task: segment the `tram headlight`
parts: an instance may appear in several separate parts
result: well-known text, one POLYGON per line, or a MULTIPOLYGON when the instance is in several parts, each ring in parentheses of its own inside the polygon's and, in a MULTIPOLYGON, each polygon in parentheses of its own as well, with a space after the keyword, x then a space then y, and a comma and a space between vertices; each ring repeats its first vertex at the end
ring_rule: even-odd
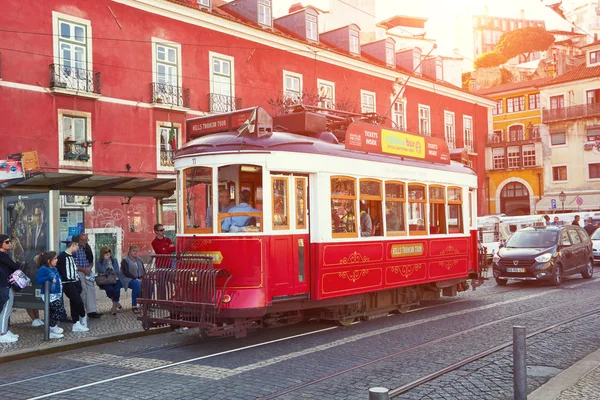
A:
POLYGON ((544 263, 548 262, 552 258, 552 254, 550 253, 545 253, 535 258, 535 261, 540 263, 544 263))
POLYGON ((224 294, 222 298, 222 302, 226 304, 230 302, 231 300, 231 296, 228 294, 224 294))

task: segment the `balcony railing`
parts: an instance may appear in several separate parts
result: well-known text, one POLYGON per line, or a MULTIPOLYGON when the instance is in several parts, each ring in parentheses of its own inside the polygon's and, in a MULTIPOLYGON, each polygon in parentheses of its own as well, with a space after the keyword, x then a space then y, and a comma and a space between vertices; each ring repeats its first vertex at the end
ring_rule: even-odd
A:
POLYGON ((189 89, 164 83, 150 83, 151 95, 151 102, 154 104, 162 104, 170 106, 189 108, 190 106, 190 93, 189 89))
POLYGON ((160 166, 163 167, 173 167, 174 165, 174 152, 170 145, 166 144, 168 145, 163 144, 162 146, 161 144, 160 155, 160 166))
POLYGON ((88 142, 83 142, 73 141, 68 139, 64 141, 64 160, 69 160, 88 161, 90 155, 88 142))
POLYGON ((488 136, 487 145, 499 144, 522 144, 522 142, 537 142, 541 141, 541 139, 538 128, 529 132, 522 132, 510 134, 511 133, 503 133, 502 135, 494 134, 488 136))
POLYGON ((242 102, 241 98, 237 98, 229 96, 213 93, 208 94, 209 107, 209 111, 215 113, 223 113, 237 110, 242 108, 242 102))
POLYGON ((53 88, 73 90, 73 91, 90 93, 101 94, 101 73, 91 70, 58 64, 50 64, 49 68, 50 78, 50 87, 53 88))
POLYGON ((547 110, 543 110, 542 115, 542 119, 544 123, 568 120, 579 119, 589 117, 596 117, 600 116, 600 103, 595 103, 591 104, 585 104, 566 107, 547 110))

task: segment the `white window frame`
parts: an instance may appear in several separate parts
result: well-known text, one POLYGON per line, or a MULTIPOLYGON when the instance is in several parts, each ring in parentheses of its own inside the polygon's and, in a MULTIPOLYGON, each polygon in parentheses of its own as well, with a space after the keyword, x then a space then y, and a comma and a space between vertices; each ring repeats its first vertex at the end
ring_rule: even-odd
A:
POLYGON ((333 82, 321 79, 317 79, 317 83, 318 93, 320 99, 317 105, 322 108, 335 109, 335 83, 333 82), (321 90, 322 87, 329 88, 330 90, 330 96, 326 96, 322 97, 321 90))
POLYGON ((431 136, 431 121, 430 106, 419 104, 418 105, 419 127, 419 134, 423 135, 424 136, 431 136), (422 123, 426 121, 427 123, 427 130, 428 131, 424 132, 423 125, 422 123), (426 111, 427 113, 427 117, 422 117, 422 111, 426 111))
POLYGON ((289 96, 288 98, 288 93, 293 93, 297 94, 295 101, 301 102, 303 91, 303 75, 298 73, 293 72, 284 70, 283 73, 283 96, 285 100, 286 100, 295 96, 289 96), (287 77, 298 79, 299 81, 299 87, 298 91, 288 89, 287 84, 287 77))
POLYGON ((504 99, 499 99, 501 100, 497 100, 495 107, 492 110, 492 115, 500 115, 504 113, 504 99))
POLYGON ((305 25, 306 23, 306 38, 310 40, 317 41, 318 41, 318 20, 317 16, 310 14, 306 14, 305 25))
POLYGON ((88 161, 65 160, 64 157, 64 139, 63 116, 69 116, 82 118, 86 118, 86 138, 88 142, 92 141, 92 114, 90 113, 65 109, 58 109, 58 154, 59 166, 63 166, 68 167, 72 166, 87 167, 92 166, 93 158, 93 148, 89 148, 87 153, 89 157, 88 161))
POLYGON ((211 7, 211 0, 197 0, 197 3, 202 6, 209 8, 211 7))
POLYGON ((395 54, 395 47, 393 43, 386 42, 385 48, 386 60, 386 64, 393 67, 396 65, 395 54))
POLYGON ((551 172, 551 181, 554 182, 567 182, 568 180, 569 173, 568 172, 568 165, 564 164, 561 164, 557 165, 551 165, 550 174, 551 172), (554 180, 554 168, 558 168, 560 167, 564 167, 566 172, 566 178, 563 180, 554 180))
POLYGON ((520 146, 508 146, 507 149, 506 154, 507 168, 511 169, 520 168, 521 166, 521 159, 522 155, 520 146))
MULTIPOLYGON (((161 138, 162 130, 165 128, 170 129, 172 125, 177 131, 176 142, 177 146, 180 146, 182 142, 182 125, 179 123, 173 123, 165 121, 156 121, 156 161, 157 171, 167 171, 174 172, 174 166, 165 166, 161 165, 160 155, 161 151, 161 138)), ((174 151, 178 149, 173 149, 174 151)))
POLYGON ((522 166, 525 167, 536 167, 537 165, 537 160, 536 153, 535 144, 526 144, 528 145, 523 145, 521 150, 522 156, 522 166))
POLYGON ((361 98, 361 113, 375 113, 376 111, 376 93, 374 92, 369 91, 365 90, 361 90, 360 92, 361 98), (365 100, 371 98, 372 98, 372 105, 365 101, 365 100))
POLYGON ((349 52, 353 54, 359 55, 360 53, 360 39, 359 32, 351 29, 349 32, 349 52))
POLYGON ((506 156, 506 152, 504 147, 495 147, 497 148, 492 148, 492 169, 496 170, 505 169, 507 164, 506 156), (495 161, 499 161, 501 160, 502 161, 501 165, 495 161))
POLYGON ((394 102, 392 109, 392 119, 396 125, 395 124, 394 129, 405 130, 407 129, 406 124, 406 102, 398 100, 398 101, 394 102), (402 110, 399 111, 397 105, 402 104, 402 110))
POLYGON ((464 147, 467 148, 468 152, 474 152, 474 146, 473 125, 473 121, 472 117, 467 115, 463 115, 463 139, 464 147), (469 124, 469 128, 467 128, 467 120, 469 124))
POLYGON ((549 132, 549 144, 551 148, 557 148, 564 147, 568 147, 569 143, 568 136, 568 132, 566 128, 565 128, 564 132, 565 136, 565 143, 563 144, 558 144, 554 145, 552 142, 552 134, 555 133, 559 133, 557 132, 549 132))
POLYGON ((272 5, 271 0, 258 0, 257 11, 257 20, 260 25, 271 27, 273 26, 272 11, 272 5), (264 19, 261 20, 261 8, 264 12, 264 19))
POLYGON ((229 62, 230 66, 230 81, 231 89, 230 96, 233 102, 232 109, 227 111, 235 111, 235 70, 234 57, 210 51, 209 52, 209 68, 210 90, 210 94, 215 94, 215 87, 214 82, 215 76, 213 66, 214 59, 220 59, 229 62))
POLYGON ((446 142, 450 151, 456 149, 456 132, 455 125, 456 127, 455 113, 450 111, 444 110, 444 133, 446 142), (449 124, 447 118, 452 117, 452 122, 453 123, 449 124))
POLYGON ((422 63, 422 53, 421 53, 417 51, 413 50, 413 56, 412 54, 414 66, 414 73, 419 74, 421 74, 422 70, 421 61, 422 63))
POLYGON ((158 75, 157 66, 158 62, 157 55, 157 45, 162 45, 168 47, 175 48, 177 52, 177 83, 175 86, 182 88, 182 69, 181 44, 174 42, 167 41, 160 38, 152 37, 152 75, 153 83, 158 83, 158 75))
POLYGON ((559 94, 557 95, 549 96, 549 100, 548 98, 549 104, 548 102, 549 108, 550 110, 559 109, 561 109, 565 107, 565 95, 563 94, 559 94), (562 98, 562 103, 561 107, 557 107, 553 108, 552 106, 552 102, 553 98, 559 99, 557 98, 562 98))

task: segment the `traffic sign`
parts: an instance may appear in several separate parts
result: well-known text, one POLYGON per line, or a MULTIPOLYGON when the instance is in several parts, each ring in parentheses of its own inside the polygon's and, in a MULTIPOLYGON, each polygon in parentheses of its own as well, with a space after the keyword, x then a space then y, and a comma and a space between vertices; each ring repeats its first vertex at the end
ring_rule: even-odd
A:
POLYGON ((551 199, 551 207, 552 209, 556 209, 557 207, 557 203, 556 199, 551 199))
POLYGON ((576 199, 576 203, 578 206, 582 206, 584 202, 583 198, 580 196, 579 195, 576 199))

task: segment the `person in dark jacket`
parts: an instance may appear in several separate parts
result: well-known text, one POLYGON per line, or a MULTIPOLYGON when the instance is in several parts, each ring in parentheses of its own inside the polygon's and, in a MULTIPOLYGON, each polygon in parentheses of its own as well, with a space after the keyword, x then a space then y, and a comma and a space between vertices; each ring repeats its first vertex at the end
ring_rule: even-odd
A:
POLYGON ((120 300, 120 293, 122 286, 122 273, 120 273, 118 261, 112 254, 111 250, 106 246, 100 247, 100 257, 96 264, 96 272, 99 274, 114 274, 117 278, 115 284, 99 286, 106 292, 107 297, 111 299, 113 304, 111 311, 111 315, 116 315, 117 310, 123 309, 119 302, 120 300))
POLYGON ((41 253, 38 257, 38 269, 35 280, 38 285, 42 285, 41 291, 42 297, 49 296, 49 307, 50 339, 58 339, 64 337, 63 333, 63 329, 58 326, 59 321, 66 318, 66 312, 63 303, 63 295, 61 278, 56 266, 58 259, 56 252, 52 251, 45 253, 41 253), (50 281, 49 293, 45 293, 45 282, 50 281))
POLYGON ((84 305, 81 297, 82 287, 79 278, 76 263, 73 254, 78 250, 78 236, 70 236, 63 242, 68 247, 58 257, 57 265, 56 266, 61 278, 63 287, 63 293, 70 299, 71 313, 73 323, 72 332, 88 332, 87 319, 84 305))
POLYGON ((141 279, 145 271, 142 260, 137 256, 138 252, 137 246, 133 245, 129 247, 128 255, 121 261, 121 271, 123 275, 121 279, 123 288, 132 288, 132 309, 134 313, 139 313, 139 310, 137 306, 137 298, 141 291, 141 279))
POLYGON ((14 334, 8 329, 9 325, 9 320, 13 305, 14 299, 14 292, 9 281, 9 279, 12 273, 20 268, 20 266, 12 260, 8 254, 11 248, 11 241, 8 235, 0 234, 0 343, 13 343, 17 341, 19 336, 14 334))
POLYGON ((590 238, 597 228, 597 227, 593 222, 592 218, 590 216, 586 222, 584 229, 588 234, 590 238))

